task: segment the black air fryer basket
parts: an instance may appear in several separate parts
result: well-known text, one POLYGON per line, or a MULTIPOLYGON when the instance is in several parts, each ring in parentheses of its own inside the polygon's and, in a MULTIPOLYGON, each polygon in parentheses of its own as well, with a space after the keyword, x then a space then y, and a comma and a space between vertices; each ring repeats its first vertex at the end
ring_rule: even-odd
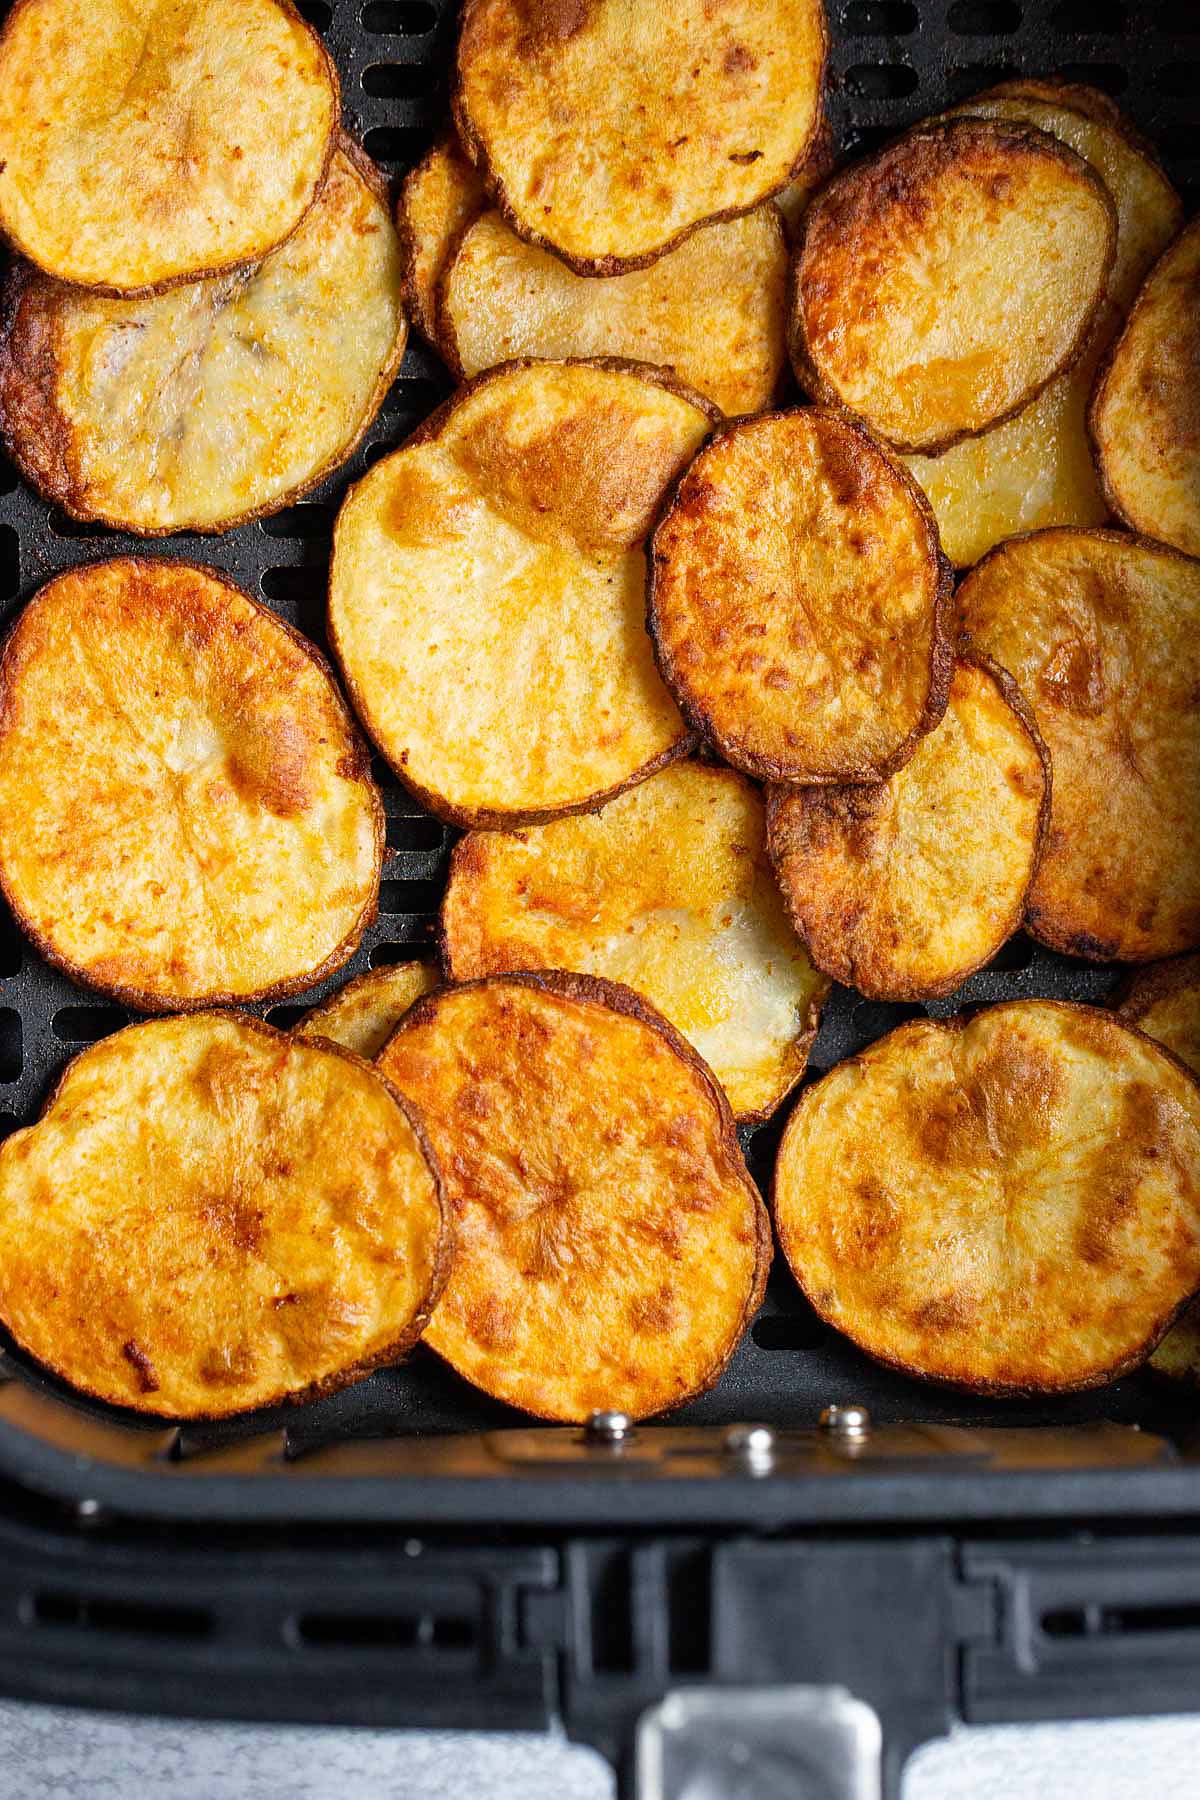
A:
MULTIPOLYGON (((908 1749, 958 1719, 995 1721, 1200 1708, 1200 1443, 1195 1404, 1141 1375, 1061 1402, 975 1402, 875 1366, 816 1319, 785 1270, 775 1272, 761 1313, 717 1388, 658 1427, 536 1428, 470 1389, 427 1353, 308 1407, 201 1427, 163 1428, 81 1400, 9 1351, 0 1353, 0 1690, 34 1699, 217 1717, 566 1730, 601 1749, 644 1794, 670 1800, 703 1774, 733 1793, 736 1769, 772 1771, 796 1795, 855 1795, 894 1790, 908 1749)), ((1193 214, 1200 192, 1200 0, 830 0, 829 103, 838 155, 872 149, 909 122, 1014 74, 1060 74, 1110 91, 1154 142, 1193 214)), ((347 123, 388 171, 411 165, 445 116, 455 23, 453 0, 300 0, 339 65, 347 123)), ((414 337, 383 411, 348 465, 303 504, 215 539, 185 534, 149 549, 219 566, 323 647, 330 527, 345 487, 418 424, 452 385, 437 358, 414 337)), ((66 1059, 128 1018, 45 965, 0 909, 0 1134, 31 1119, 66 1059)), ((389 823, 381 908, 348 972, 265 1016, 284 1026, 349 974, 429 950, 453 833, 421 810, 377 763, 389 823)), ((1055 955, 1020 936, 953 998, 921 1009, 832 994, 807 1079, 912 1015, 1024 995, 1103 1001, 1115 972, 1055 955)), ((0 461, 0 628, 49 576, 87 559, 148 549, 140 540, 71 519, 39 499, 0 461)), ((753 1173, 767 1179, 779 1125, 743 1134, 753 1173)))

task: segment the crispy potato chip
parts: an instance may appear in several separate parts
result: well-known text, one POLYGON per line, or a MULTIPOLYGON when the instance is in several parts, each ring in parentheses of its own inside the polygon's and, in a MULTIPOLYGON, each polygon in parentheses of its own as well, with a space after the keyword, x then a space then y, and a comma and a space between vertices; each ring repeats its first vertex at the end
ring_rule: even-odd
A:
POLYGON ((7 277, 0 354, 0 427, 19 468, 41 492, 76 517, 97 519, 147 535, 183 530, 220 531, 293 501, 349 456, 376 414, 400 364, 408 331, 401 303, 400 255, 382 176, 348 138, 335 157, 321 195, 297 231, 255 270, 216 278, 138 299, 112 299, 67 286, 20 263, 7 277))
POLYGON ((929 499, 937 521, 943 551, 957 567, 970 567, 999 542, 1023 532, 1059 525, 1093 526, 1105 523, 1110 516, 1094 464, 1086 424, 1086 414, 1096 368, 1121 318, 1117 309, 1105 305, 1097 319, 1089 344, 1077 363, 1049 384, 1035 400, 1007 421, 934 456, 901 457, 929 499))
POLYGON ((661 671, 687 718, 732 764, 759 778, 808 784, 878 781, 902 765, 944 712, 953 659, 948 634, 950 580, 928 504, 909 474, 861 426, 826 408, 802 408, 737 423, 720 432, 682 477, 652 537, 648 622, 661 671))
POLYGON ((1159 546, 1112 531, 1059 530, 1031 534, 998 547, 970 573, 957 594, 962 623, 972 651, 992 658, 1014 677, 1050 750, 1054 773, 1051 821, 1044 855, 1031 889, 1027 924, 1033 934, 1053 949, 1099 960, 1151 960, 1200 945, 1200 564, 1159 546))
POLYGON ((1050 759, 1026 708, 1006 674, 962 661, 954 671, 947 711, 905 766, 885 782, 869 787, 771 789, 768 806, 768 845, 788 910, 818 967, 872 999, 909 1000, 944 997, 989 961, 1022 922, 1026 895, 1039 858, 1050 811, 1050 759))
POLYGON ((383 814, 364 746, 323 662, 311 644, 216 571, 180 562, 123 559, 71 569, 46 585, 20 615, 0 660, 0 890, 44 956, 75 978, 144 1010, 191 1009, 217 1002, 282 995, 307 987, 347 961, 376 910, 383 846, 383 814))
POLYGON ((1101 1009, 1037 1000, 1003 1003, 966 1018, 912 1021, 846 1062, 805 1092, 785 1131, 776 1168, 773 1206, 779 1240, 794 1274, 820 1316, 878 1359, 909 1373, 995 1394, 1067 1392, 1108 1383, 1143 1361, 1200 1284, 1200 1084, 1179 1062, 1101 1009))
POLYGON ((375 1059, 409 1008, 421 997, 439 985, 439 971, 434 963, 417 960, 370 970, 347 983, 343 988, 308 1012, 293 1029, 294 1034, 305 1039, 327 1039, 370 1061, 375 1059))
POLYGON ((1191 223, 1152 271, 1097 383, 1088 418, 1106 494, 1115 512, 1134 529, 1200 558, 1200 222, 1191 223))
POLYGON ((787 253, 779 210, 769 202, 745 216, 704 226, 647 268, 601 280, 576 275, 556 257, 515 237, 498 212, 485 213, 465 230, 442 281, 439 338, 454 372, 469 377, 512 357, 567 358, 618 355, 666 367, 730 415, 758 411, 771 402, 786 364, 785 336, 787 253))
POLYGON ((664 491, 710 429, 706 404, 659 372, 628 364, 533 362, 503 366, 462 389, 394 455, 378 463, 349 495, 336 524, 330 588, 330 635, 360 716, 398 775, 437 815, 463 825, 504 826, 592 807, 689 749, 688 732, 656 673, 643 625, 644 541, 664 491))
POLYGON ((17 0, 0 35, 0 224, 28 259, 62 280, 121 294, 141 293, 243 266, 263 257, 295 230, 320 188, 334 144, 340 106, 336 71, 319 37, 286 0, 33 0, 17 0))
POLYGON ((303 1044, 246 1015, 210 1013, 137 1023, 85 1050, 67 1067, 36 1125, 11 1135, 0 1149, 0 1318, 20 1346, 61 1377, 100 1400, 179 1418, 215 1418, 344 1386, 403 1353, 420 1334, 444 1283, 452 1247, 437 1169, 422 1128, 395 1090, 366 1063, 330 1045, 303 1044))
POLYGON ((565 968, 622 981, 648 998, 705 1058, 740 1120, 765 1119, 802 1076, 826 987, 788 924, 767 861, 762 800, 752 784, 732 771, 685 761, 659 773, 592 814, 557 821, 516 834, 472 833, 456 846, 442 912, 443 955, 455 981, 518 970, 565 968))
POLYGON ((458 48, 455 114, 462 140, 486 177, 508 222, 519 235, 556 253, 580 274, 609 275, 650 262, 704 220, 746 212, 790 181, 803 168, 820 126, 826 35, 821 0, 733 0, 718 9, 703 0, 666 0, 648 7, 636 0, 466 0, 458 48))
POLYGON ((424 1339, 460 1373, 487 1393, 542 1417, 577 1421, 606 1406, 639 1417, 671 1409, 707 1390, 719 1377, 762 1297, 772 1247, 767 1216, 742 1161, 729 1108, 708 1068, 652 1007, 625 987, 583 976, 558 973, 503 977, 442 990, 417 1003, 384 1050, 378 1066, 419 1109, 445 1172, 445 1193, 458 1238, 454 1267, 424 1339))
POLYGON ((414 323, 436 350, 442 351, 437 313, 437 294, 439 283, 461 232, 487 205, 483 180, 462 151, 453 132, 446 133, 407 175, 401 187, 395 216, 404 252, 406 301, 414 323))
POLYGON ((1103 297, 1116 246, 1116 211, 1102 179, 1072 149, 1044 132, 968 117, 920 126, 867 161, 853 165, 823 188, 809 210, 796 267, 791 327, 793 360, 799 381, 815 398, 848 407, 900 450, 931 453, 997 424, 1026 405, 1082 352, 1103 297))
POLYGON ((961 103, 952 116, 972 115, 1017 125, 1028 124, 1052 135, 1080 154, 1102 179, 1115 204, 1117 215, 1117 245, 1107 295, 1121 310, 1129 307, 1145 274, 1177 232, 1182 221, 1182 203, 1153 152, 1107 95, 1094 89, 1076 85, 1019 81, 1005 84, 961 103))

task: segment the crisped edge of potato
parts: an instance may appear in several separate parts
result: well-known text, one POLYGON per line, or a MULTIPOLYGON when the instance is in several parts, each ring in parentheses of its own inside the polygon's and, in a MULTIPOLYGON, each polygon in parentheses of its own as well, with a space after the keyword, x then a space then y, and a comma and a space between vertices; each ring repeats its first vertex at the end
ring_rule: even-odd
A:
POLYGON ((830 37, 823 3, 815 9, 821 37, 816 103, 808 136, 782 180, 743 206, 728 208, 692 221, 655 248, 627 258, 608 254, 589 259, 566 253, 545 236, 522 222, 490 164, 486 146, 471 121, 464 97, 465 82, 459 54, 468 21, 480 0, 465 0, 459 15, 459 33, 454 55, 451 85, 451 110, 460 145, 483 179, 491 203, 499 210, 509 228, 523 240, 553 255, 578 275, 600 277, 619 274, 650 266, 702 225, 742 216, 783 190, 802 175, 811 154, 818 148, 826 121, 825 106, 830 37))
MULTIPOLYGON (((158 526, 136 524, 83 502, 69 457, 73 435, 55 400, 57 368, 52 341, 52 315, 40 309, 33 322, 31 354, 19 364, 13 353, 14 326, 30 285, 52 279, 70 295, 81 291, 44 274, 26 259, 13 261, 0 279, 0 440, 22 477, 45 499, 58 506, 71 518, 105 525, 147 539, 177 535, 183 531, 200 535, 218 535, 284 510, 312 491, 350 459, 375 421, 402 362, 407 341, 408 319, 403 311, 388 360, 381 370, 360 426, 353 438, 298 484, 257 507, 214 521, 158 526), (33 416, 33 425, 18 425, 14 419, 33 416), (31 454, 34 444, 48 453, 39 457, 31 454)), ((341 129, 334 134, 334 149, 345 155, 390 217, 388 185, 384 174, 349 134, 341 129)), ((165 290, 145 290, 147 297, 165 290)))
MULTIPOLYGON (((782 1254, 793 1279, 821 1321, 875 1363, 948 1392, 972 1393, 983 1397, 1025 1399, 1085 1392, 1103 1387, 1143 1367, 1148 1358, 1197 1299, 1197 1292, 1189 1293, 1138 1349, 1103 1371, 1074 1382, 1049 1386, 1010 1384, 990 1380, 972 1381, 929 1374, 918 1366, 867 1348, 819 1307, 816 1296, 805 1283, 800 1267, 790 1257, 783 1232, 779 1230, 777 1202, 780 1169, 787 1140, 807 1101, 840 1066, 835 1064, 828 1074, 804 1090, 785 1127, 771 1179, 771 1213, 782 1254)), ((933 1023, 958 1033, 981 1014, 978 1007, 946 1018, 916 1020, 901 1024, 860 1053, 867 1056, 878 1044, 933 1023)), ((981 1010, 989 1014, 1003 1007, 1038 1005, 1085 1016, 1108 1010, 1083 1003, 1033 996, 994 1003, 981 1010)), ((1200 1078, 1165 1047, 1135 1027, 1117 1019, 1122 1028, 1153 1047, 1200 1090, 1200 1078)))
POLYGON ((1031 147, 1054 156, 1076 176, 1081 174, 1103 202, 1108 222, 1107 249, 1103 276, 1092 303, 1083 315, 1069 351, 1049 373, 1022 392, 1015 402, 977 428, 965 428, 932 443, 917 444, 885 437, 872 426, 879 440, 900 454, 934 457, 967 439, 980 436, 1011 419, 1036 400, 1051 383, 1069 371, 1083 355, 1106 296, 1117 247, 1117 216, 1115 204, 1101 177, 1083 157, 1051 134, 1031 125, 1011 125, 957 113, 942 121, 924 122, 896 135, 867 161, 846 165, 822 186, 804 215, 793 254, 791 303, 788 322, 789 351, 796 379, 802 390, 820 402, 854 414, 831 383, 820 373, 809 351, 800 296, 800 269, 815 208, 851 180, 861 180, 864 171, 901 145, 938 134, 949 135, 962 126, 991 128, 996 136, 1010 139, 1016 147, 1031 147))
MULTIPOLYGON (((62 283, 85 292, 118 299, 145 298, 200 281, 254 267, 289 240, 301 226, 323 191, 341 133, 341 84, 335 61, 319 32, 304 17, 292 0, 275 0, 275 4, 308 35, 318 48, 332 92, 331 126, 322 164, 308 203, 289 230, 281 237, 248 257, 239 258, 168 277, 159 282, 127 287, 96 283, 62 283)), ((64 280, 56 271, 47 268, 12 237, 12 247, 39 272, 56 281, 64 280)), ((36 0, 17 0, 0 27, 0 46, 21 12, 36 0)))
MULTIPOLYGON (((433 816, 462 829, 507 830, 544 823, 556 818, 595 811, 631 787, 675 761, 694 752, 698 744, 693 731, 685 728, 677 741, 610 789, 555 807, 509 811, 461 806, 417 782, 403 766, 394 762, 372 725, 371 714, 341 651, 335 622, 330 612, 328 627, 330 647, 361 728, 400 782, 433 816)), ((585 367, 632 375, 686 400, 716 425, 723 417, 712 401, 662 367, 619 357, 572 358, 549 361, 525 356, 498 364, 459 386, 392 454, 413 448, 437 436, 454 409, 483 385, 515 372, 543 368, 585 367)), ((331 584, 338 531, 346 508, 362 483, 357 483, 345 494, 334 529, 334 553, 329 564, 331 584)), ((646 542, 646 561, 650 562, 648 536, 646 542)))
MULTIPOLYGON (((254 1403, 253 1407, 239 1406, 180 1415, 156 1413, 150 1407, 132 1406, 118 1408, 138 1417, 183 1418, 192 1423, 239 1417, 278 1404, 305 1404, 353 1385, 378 1368, 392 1365, 404 1358, 421 1337, 452 1272, 455 1242, 452 1210, 446 1200, 441 1168, 419 1112, 377 1067, 330 1040, 305 1040, 305 1047, 334 1055, 376 1076, 406 1119, 414 1134, 432 1180, 440 1219, 437 1252, 430 1286, 404 1333, 380 1351, 299 1390, 283 1390, 272 1398, 254 1403)), ((289 1034, 250 1014, 207 1007, 216 1017, 233 1019, 274 1043, 287 1044, 293 1041, 289 1034)), ((51 1111, 72 1068, 97 1047, 93 1043, 76 1052, 63 1067, 42 1104, 36 1124, 51 1111)), ((23 1354, 78 1392, 97 1399, 76 1378, 20 1345, 23 1354)), ((145 1023, 136 1019, 101 1041, 106 1042, 145 1023)))
MULTIPOLYGON (((955 663, 978 669, 993 681, 1007 705, 1016 716, 1037 753, 1045 781, 1039 807, 1032 862, 1022 893, 1008 924, 987 953, 971 965, 938 982, 911 988, 890 985, 886 991, 860 986, 858 974, 831 974, 830 979, 853 984, 866 998, 898 1002, 913 1002, 946 998, 987 965, 1023 925, 1028 893, 1041 861, 1050 824, 1052 792, 1052 767, 1050 754, 1034 720, 1033 714, 1009 673, 991 659, 977 653, 957 655, 955 663)), ((773 784, 766 797, 767 841, 772 867, 777 869, 775 846, 778 814, 790 795, 788 789, 773 784)), ((815 965, 819 967, 811 944, 804 911, 794 904, 791 889, 777 872, 777 883, 786 911, 815 965)))
MULTIPOLYGON (((756 1237, 755 1273, 740 1321, 727 1350, 687 1393, 650 1417, 664 1417, 708 1393, 721 1378, 763 1300, 774 1251, 770 1213, 746 1164, 737 1135, 737 1124, 722 1086, 702 1057, 648 999, 621 982, 564 970, 545 970, 488 976, 439 988, 415 1001, 392 1037, 413 1025, 427 1024, 445 997, 503 984, 524 987, 572 1001, 594 1004, 631 1018, 657 1032, 682 1061, 698 1076, 712 1101, 718 1117, 722 1145, 734 1173, 744 1187, 754 1221, 756 1237)), ((540 1414, 528 1407, 519 1407, 530 1416, 563 1421, 559 1414, 540 1414)))
POLYGON ((934 511, 921 486, 888 445, 855 417, 836 406, 825 408, 783 408, 727 422, 717 427, 668 489, 647 543, 646 625, 659 673, 690 729, 736 769, 760 781, 809 786, 867 785, 889 778, 911 758, 922 738, 936 726, 946 711, 955 658, 953 627, 954 569, 942 551, 934 511), (678 505, 682 488, 700 454, 739 430, 789 416, 795 410, 823 411, 863 440, 871 452, 881 456, 915 504, 936 577, 932 604, 933 622, 929 663, 929 682, 924 710, 906 739, 880 767, 854 774, 813 775, 807 772, 799 774, 779 761, 749 752, 711 726, 705 709, 684 693, 659 628, 657 600, 659 563, 654 551, 654 536, 678 505))
POLYGON ((1134 965, 1114 991, 1108 1002, 1124 1024, 1140 1028, 1140 1020, 1156 1005, 1182 988, 1194 986, 1200 989, 1200 952, 1186 952, 1178 956, 1143 965, 1134 965))
MULTIPOLYGON (((442 331, 440 302, 436 302, 433 315, 426 307, 414 275, 417 252, 417 234, 409 211, 411 187, 437 156, 447 154, 462 157, 477 180, 481 179, 451 124, 440 135, 415 165, 407 171, 399 187, 394 212, 394 220, 401 246, 403 298, 411 321, 430 345, 452 366, 442 331)), ((434 279, 435 295, 440 295, 444 277, 466 230, 491 202, 486 198, 450 236, 445 245, 445 258, 434 279)))
MULTIPOLYGON (((108 996, 138 1012, 153 1015, 203 1012, 283 999, 307 990, 338 971, 355 953, 367 927, 375 922, 386 847, 386 823, 382 799, 371 775, 369 751, 360 724, 344 698, 334 671, 317 646, 294 626, 253 597, 227 573, 184 557, 154 558, 152 567, 188 568, 229 588, 289 637, 325 677, 334 703, 344 716, 359 761, 353 775, 369 797, 374 823, 374 874, 371 893, 352 929, 318 967, 267 987, 240 994, 221 992, 171 1000, 128 985, 99 983, 61 954, 29 923, 10 888, 3 864, 0 860, 0 893, 21 929, 43 959, 86 990, 108 996)), ((86 562, 53 576, 15 617, 0 650, 0 718, 8 703, 8 659, 18 628, 45 591, 65 575, 83 572, 89 566, 86 562)))

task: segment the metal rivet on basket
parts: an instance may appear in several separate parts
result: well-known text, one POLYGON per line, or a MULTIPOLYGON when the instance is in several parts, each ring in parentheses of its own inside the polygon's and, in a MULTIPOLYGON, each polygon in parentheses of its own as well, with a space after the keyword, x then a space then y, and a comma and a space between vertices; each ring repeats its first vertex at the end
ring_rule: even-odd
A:
POLYGON ((623 1443, 634 1435, 634 1427, 629 1415, 617 1409, 599 1409, 591 1413, 584 1429, 584 1437, 587 1442, 599 1445, 613 1445, 623 1443))
POLYGON ((776 1444, 775 1432, 769 1427, 761 1424, 738 1424, 729 1428, 724 1435, 723 1443, 726 1454, 739 1459, 754 1469, 763 1469, 773 1462, 776 1444))
POLYGON ((856 1404, 839 1405, 835 1404, 824 1408, 819 1421, 821 1429, 830 1435, 843 1441, 858 1442, 869 1436, 872 1426, 870 1415, 866 1407, 856 1404))

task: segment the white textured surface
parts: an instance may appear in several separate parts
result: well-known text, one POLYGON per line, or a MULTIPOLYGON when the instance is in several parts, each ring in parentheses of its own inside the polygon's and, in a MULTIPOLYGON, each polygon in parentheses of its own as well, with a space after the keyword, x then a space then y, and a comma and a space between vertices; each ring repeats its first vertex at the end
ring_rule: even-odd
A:
MULTIPOLYGON (((0 1794, 7 1800, 464 1800, 612 1800, 613 1786, 607 1767, 593 1753, 541 1736, 235 1726, 128 1718, 0 1702, 0 1794)), ((969 1730, 920 1750, 908 1768, 903 1800, 1099 1800, 1194 1800, 1200 1790, 1200 1715, 1183 1718, 969 1730)))

